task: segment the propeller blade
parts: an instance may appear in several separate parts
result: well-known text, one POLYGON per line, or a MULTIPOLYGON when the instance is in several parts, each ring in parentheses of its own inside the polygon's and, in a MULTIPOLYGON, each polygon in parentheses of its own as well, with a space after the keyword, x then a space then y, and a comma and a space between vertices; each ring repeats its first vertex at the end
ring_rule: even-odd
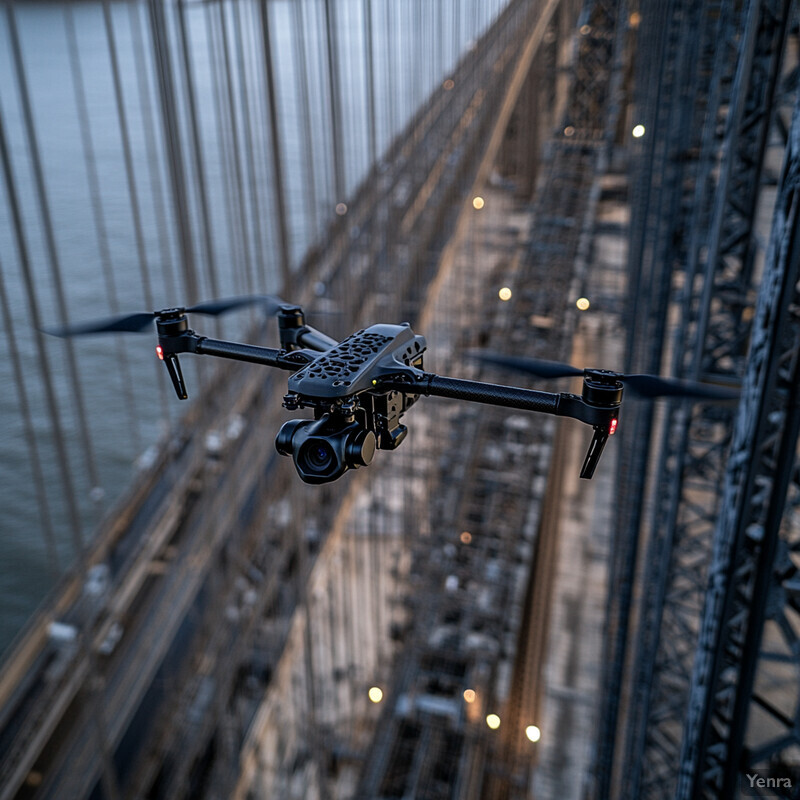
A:
POLYGON ((263 305, 268 316, 276 313, 281 305, 285 304, 284 300, 276 296, 268 295, 252 295, 205 302, 186 308, 186 312, 216 316, 250 305, 263 305))
POLYGON ((507 356, 495 353, 483 351, 470 351, 469 355, 487 363, 543 378, 553 378, 579 376, 583 376, 583 370, 565 363, 533 358, 507 356))
MULTIPOLYGON (((68 337, 101 333, 128 332, 143 332, 161 312, 142 312, 139 313, 76 324, 57 328, 44 328, 45 333, 60 337, 68 337)), ((276 296, 266 295, 255 295, 205 302, 183 309, 187 312, 216 316, 250 305, 263 304, 267 315, 274 315, 285 301, 276 296)))
POLYGON ((156 315, 150 311, 133 314, 101 320, 65 326, 60 328, 48 328, 44 329, 46 333, 63 338, 68 337, 98 333, 119 332, 143 332, 154 320, 156 315))
POLYGON ((633 393, 642 397, 649 398, 667 397, 726 400, 736 399, 739 395, 738 391, 725 387, 674 378, 665 378, 644 374, 633 374, 619 377, 633 393))
MULTIPOLYGON (((619 375, 618 379, 624 382, 631 393, 646 398, 668 397, 722 400, 733 400, 740 396, 736 389, 674 378, 667 378, 644 374, 619 375)), ((583 375, 583 370, 568 364, 540 359, 510 356, 484 351, 470 351, 469 355, 487 363, 543 378, 573 377, 583 375)))

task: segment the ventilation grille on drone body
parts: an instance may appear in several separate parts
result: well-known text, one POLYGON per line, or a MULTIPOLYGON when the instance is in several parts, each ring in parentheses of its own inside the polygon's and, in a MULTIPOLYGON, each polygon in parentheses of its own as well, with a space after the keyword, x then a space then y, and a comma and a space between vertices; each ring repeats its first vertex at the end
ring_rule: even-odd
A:
POLYGON ((352 335, 343 341, 329 353, 318 358, 298 375, 294 376, 299 380, 306 378, 338 381, 342 385, 348 386, 352 378, 369 359, 378 354, 385 345, 392 341, 391 337, 376 333, 368 333, 363 330, 352 335))

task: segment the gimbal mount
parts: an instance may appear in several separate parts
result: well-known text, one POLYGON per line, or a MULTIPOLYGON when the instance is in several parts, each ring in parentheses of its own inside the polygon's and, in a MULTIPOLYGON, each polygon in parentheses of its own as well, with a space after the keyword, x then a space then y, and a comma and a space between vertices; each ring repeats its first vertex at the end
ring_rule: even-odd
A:
POLYGON ((608 437, 616 431, 623 390, 619 373, 594 369, 583 370, 583 394, 553 393, 441 376, 423 370, 424 337, 414 333, 408 324, 375 324, 338 342, 306 324, 301 307, 283 303, 277 310, 281 349, 276 349, 209 338, 190 330, 185 312, 198 309, 171 308, 154 313, 158 335, 157 353, 164 362, 179 399, 188 397, 177 356, 182 353, 217 356, 291 371, 283 404, 289 411, 312 407, 315 419, 284 422, 275 440, 280 454, 292 457, 299 476, 307 483, 318 484, 333 481, 350 469, 369 465, 376 449, 393 450, 404 440, 408 430, 399 420, 421 395, 451 398, 575 418, 593 427, 593 436, 580 473, 582 478, 592 478, 608 437))

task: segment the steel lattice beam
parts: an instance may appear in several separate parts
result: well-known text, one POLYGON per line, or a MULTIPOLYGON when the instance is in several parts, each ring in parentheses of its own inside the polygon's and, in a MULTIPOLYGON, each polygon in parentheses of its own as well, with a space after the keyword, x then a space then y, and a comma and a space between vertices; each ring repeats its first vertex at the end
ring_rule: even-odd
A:
MULTIPOLYGON (((634 185, 629 263, 628 369, 659 373, 666 343, 666 324, 674 273, 685 265, 696 192, 702 173, 699 157, 706 128, 702 125, 713 92, 715 52, 719 42, 720 10, 719 2, 694 3, 674 0, 650 11, 643 21, 639 36, 641 79, 637 91, 637 121, 644 122, 648 135, 638 161, 638 179, 634 185)), ((597 797, 611 796, 618 716, 621 701, 637 549, 643 517, 650 435, 655 423, 652 405, 631 407, 625 422, 619 485, 629 488, 625 499, 620 503, 616 528, 618 541, 614 547, 609 583, 616 589, 610 593, 607 614, 607 664, 597 749, 597 797)), ((639 704, 630 702, 630 716, 635 722, 639 704)), ((626 769, 626 791, 632 789, 626 769)))
MULTIPOLYGON (((695 223, 690 245, 681 323, 673 357, 674 372, 693 378, 725 379, 742 373, 748 332, 753 253, 753 222, 777 73, 781 62, 787 4, 755 2, 742 9, 743 21, 732 5, 723 4, 714 75, 716 90, 712 92, 708 118, 716 121, 720 107, 728 112, 722 142, 708 123, 701 158, 706 173, 698 184, 694 205, 695 223), (716 182, 710 173, 721 153, 721 166, 716 182), (737 68, 734 82, 729 81, 733 68, 737 68), (706 211, 714 200, 710 218, 706 211)), ((626 745, 626 763, 631 797, 662 797, 671 794, 681 742, 682 721, 685 717, 699 620, 706 586, 706 573, 730 435, 732 410, 700 405, 689 412, 683 407, 671 407, 665 426, 656 485, 662 487, 655 500, 642 609, 635 660, 634 698, 626 745)))
POLYGON ((715 534, 713 553, 682 750, 677 797, 717 797, 735 778, 735 766, 729 763, 729 753, 737 747, 742 731, 741 718, 734 714, 738 694, 750 688, 740 680, 758 654, 745 647, 751 632, 762 625, 763 591, 769 581, 790 472, 794 461, 800 412, 797 406, 797 357, 800 346, 800 319, 797 314, 797 283, 800 278, 800 209, 797 192, 800 181, 800 106, 795 111, 752 332, 751 346, 715 534))
MULTIPOLYGON (((768 543, 762 550, 764 566, 759 572, 761 581, 754 591, 754 599, 760 606, 753 611, 754 620, 748 631, 744 649, 755 657, 743 665, 732 723, 738 735, 732 737, 723 784, 726 788, 735 785, 737 777, 744 786, 750 786, 752 776, 790 779, 791 786, 784 786, 780 796, 791 797, 799 779, 796 757, 792 752, 800 743, 797 721, 800 716, 800 666, 797 655, 800 651, 800 639, 797 628, 798 590, 800 586, 797 561, 800 549, 798 517, 800 502, 800 465, 796 461, 793 469, 789 469, 788 445, 796 432, 784 437, 785 446, 781 474, 789 486, 778 538, 774 530, 775 516, 773 512, 768 543)), ((795 358, 792 386, 795 392, 800 382, 795 358)), ((796 394, 789 403, 795 410, 793 422, 797 425, 796 394)), ((776 497, 782 497, 783 488, 777 486, 776 497)))

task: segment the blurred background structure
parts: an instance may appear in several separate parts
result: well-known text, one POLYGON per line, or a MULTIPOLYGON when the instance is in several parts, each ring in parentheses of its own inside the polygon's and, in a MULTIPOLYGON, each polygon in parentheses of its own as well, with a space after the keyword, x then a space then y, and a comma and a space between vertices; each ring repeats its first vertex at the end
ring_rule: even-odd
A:
MULTIPOLYGON (((785 0, 121 0, 4 2, 0 6, 0 381, 0 798, 316 798, 411 799, 796 797, 800 783, 800 465, 798 4, 785 0), (476 348, 634 373, 656 373, 739 389, 738 402, 625 399, 619 428, 591 482, 577 478, 590 433, 576 421, 425 397, 405 417, 410 433, 400 448, 326 486, 306 486, 272 444, 284 419, 285 374, 255 366, 185 358, 190 401, 176 401, 146 335, 54 339, 42 331, 90 319, 244 294, 278 294, 305 307, 312 324, 339 339, 374 322, 407 322, 427 339, 426 368, 444 374, 567 392, 569 383, 500 371, 471 357, 476 348)), ((251 310, 219 320, 191 319, 199 333, 275 345, 276 321, 251 310)))

